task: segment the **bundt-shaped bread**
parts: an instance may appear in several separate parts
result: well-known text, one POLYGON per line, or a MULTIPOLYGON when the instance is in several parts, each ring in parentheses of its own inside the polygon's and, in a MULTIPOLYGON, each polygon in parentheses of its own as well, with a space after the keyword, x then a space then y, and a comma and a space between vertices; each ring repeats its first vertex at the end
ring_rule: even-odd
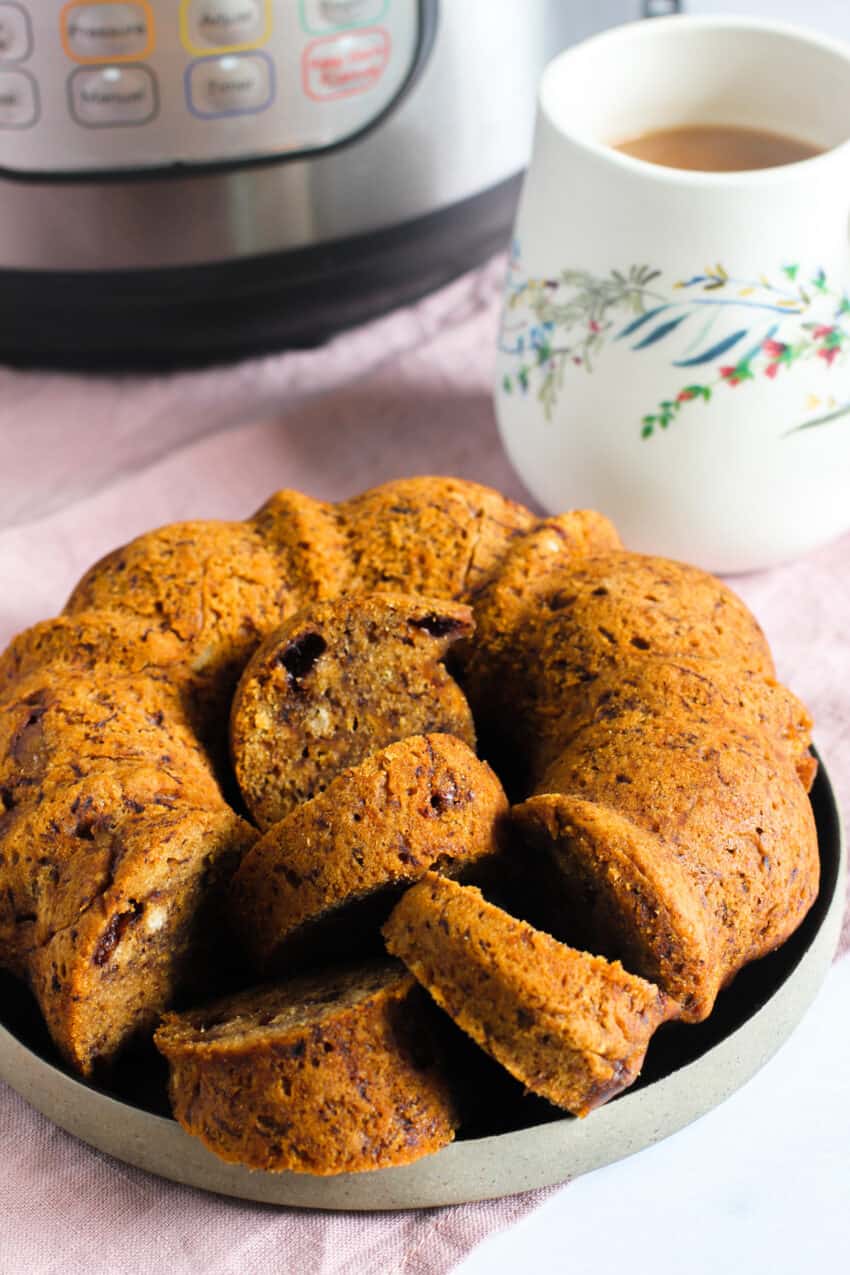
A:
MULTIPOLYGON (((324 960, 326 936, 350 905, 418 879, 429 866, 450 871, 486 852, 505 801, 494 777, 469 751, 476 738, 517 801, 506 858, 547 914, 548 937, 437 873, 411 886, 388 923, 389 942, 433 989, 462 1024, 528 1086, 582 1113, 634 1078, 652 1029, 679 1005, 683 1019, 702 1019, 738 968, 780 944, 801 921, 818 888, 817 846, 807 791, 814 775, 806 710, 776 682, 769 648, 754 618, 726 586, 695 568, 626 552, 609 521, 589 511, 542 520, 495 492, 455 479, 400 479, 333 507, 292 491, 278 492, 246 523, 186 522, 145 534, 90 568, 60 617, 20 634, 0 659, 0 963, 30 982, 55 1041, 71 1065, 86 1075, 110 1060, 180 997, 215 991, 214 952, 225 949, 234 906, 258 961, 277 960, 297 938, 301 959, 324 960), (422 744, 408 737, 451 731, 438 764, 462 777, 432 793, 430 762, 404 770, 422 744), (267 832, 261 844, 222 793, 234 794, 225 741, 233 710, 232 752, 249 811, 267 832), (453 668, 474 714, 442 663, 454 637, 453 668)), ((407 1081, 388 1083, 374 1128, 344 1078, 344 1050, 307 1084, 302 1048, 326 1032, 316 993, 274 990, 221 1011, 239 1024, 220 1033, 202 1012, 165 1026, 158 1041, 176 1068, 171 1090, 181 1119, 225 1155, 267 1167, 310 1167, 319 1173, 399 1161, 407 1081), (304 1108, 330 1111, 339 1093, 342 1151, 330 1153, 328 1123, 293 1142, 292 1122, 304 1108), (305 1018, 292 1017, 294 1002, 314 1004, 305 1018)), ((330 988, 330 1019, 353 1041, 365 1021, 373 1043, 411 991, 397 973, 330 988)), ((434 1088, 418 1095, 408 1158, 451 1137, 454 1118, 434 1088)))

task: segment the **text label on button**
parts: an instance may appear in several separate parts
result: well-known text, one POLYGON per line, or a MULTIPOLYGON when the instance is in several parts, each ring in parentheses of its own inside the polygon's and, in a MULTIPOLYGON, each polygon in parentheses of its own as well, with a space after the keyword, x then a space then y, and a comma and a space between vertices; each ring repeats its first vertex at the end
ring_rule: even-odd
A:
POLYGON ((75 61, 83 63, 132 61, 149 56, 154 46, 154 16, 148 0, 136 0, 132 3, 114 3, 98 0, 93 3, 80 3, 76 0, 62 9, 62 40, 66 54, 75 61))
POLYGON ((312 41, 305 49, 302 59, 302 81, 305 94, 315 100, 335 100, 368 91, 380 80, 390 60, 391 44, 389 33, 383 28, 352 32, 342 35, 312 41))
POLYGON ((123 65, 92 69, 78 69, 70 76, 69 89, 71 113, 76 121, 84 126, 105 128, 147 124, 156 114, 158 109, 158 97, 155 77, 147 67, 123 65))
POLYGON ((256 49, 269 41, 272 27, 272 0, 181 0, 180 15, 180 33, 184 45, 191 53, 208 54, 213 50, 223 53, 241 52, 256 49))
POLYGON ((273 101, 275 90, 274 65, 268 56, 260 52, 199 59, 188 67, 185 76, 187 103, 193 114, 202 118, 219 118, 231 116, 257 114, 267 109, 273 101))

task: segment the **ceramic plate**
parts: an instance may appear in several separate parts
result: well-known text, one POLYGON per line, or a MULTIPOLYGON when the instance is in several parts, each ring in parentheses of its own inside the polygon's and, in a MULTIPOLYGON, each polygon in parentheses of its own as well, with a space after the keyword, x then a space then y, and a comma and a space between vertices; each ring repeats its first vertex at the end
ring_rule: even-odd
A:
POLYGON ((85 1084, 63 1070, 28 993, 4 975, 0 987, 0 1076, 54 1122, 88 1143, 124 1161, 176 1181, 226 1195, 277 1205, 344 1210, 366 1210, 436 1206, 490 1198, 562 1182, 631 1154, 666 1137, 724 1100, 767 1061, 799 1022, 825 976, 835 950, 843 912, 845 857, 839 814, 827 772, 822 764, 812 794, 823 870, 820 896, 801 928, 778 952, 747 967, 719 998, 710 1020, 697 1026, 668 1024, 652 1040, 641 1079, 629 1091, 583 1120, 566 1118, 538 1100, 514 1104, 512 1119, 522 1127, 488 1130, 489 1136, 467 1137, 411 1166, 330 1178, 255 1172, 221 1162, 168 1117, 161 1064, 151 1056, 122 1064, 110 1093, 85 1084))

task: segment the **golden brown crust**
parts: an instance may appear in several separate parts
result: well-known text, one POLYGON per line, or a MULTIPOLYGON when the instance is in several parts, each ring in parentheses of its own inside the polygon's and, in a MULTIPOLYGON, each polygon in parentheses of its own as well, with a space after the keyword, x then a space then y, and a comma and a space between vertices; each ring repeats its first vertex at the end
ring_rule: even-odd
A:
POLYGON ((527 793, 530 761, 524 742, 518 749, 513 734, 517 692, 520 706, 527 712, 527 702, 535 674, 533 661, 529 664, 525 632, 539 610, 553 580, 579 568, 587 557, 614 553, 622 547, 616 530, 607 518, 593 510, 576 510, 541 521, 531 530, 511 542, 498 572, 486 581, 473 598, 476 627, 475 643, 466 643, 461 650, 462 683, 474 709, 478 731, 488 747, 504 766, 509 787, 527 793))
POLYGON ((721 582, 692 566, 636 554, 618 552, 599 554, 547 572, 544 588, 538 581, 511 608, 494 585, 495 622, 488 618, 489 599, 485 596, 476 610, 482 639, 474 671, 464 683, 476 716, 485 720, 499 747, 501 733, 526 762, 521 781, 527 789, 535 787, 544 768, 557 756, 570 724, 570 706, 576 690, 609 670, 615 671, 627 661, 687 658, 711 661, 724 666, 733 677, 745 674, 773 678, 773 662, 761 628, 739 598, 721 582), (487 641, 494 622, 502 625, 497 641, 487 641))
MULTIPOLYGON (((622 669, 616 686, 611 678, 584 688, 585 716, 579 711, 570 734, 538 783, 537 796, 514 811, 516 820, 538 846, 548 844, 573 891, 592 880, 601 912, 618 918, 621 947, 639 970, 682 998, 688 1018, 699 1019, 709 1014, 718 992, 745 963, 773 950, 796 929, 818 892, 819 861, 813 812, 798 774, 799 740, 776 726, 788 717, 788 700, 765 685, 748 690, 743 680, 735 693, 701 669, 645 661, 622 669), (636 862, 648 856, 631 848, 622 852, 623 828, 614 815, 655 837, 657 866, 673 858, 689 883, 688 896, 702 899, 709 959, 677 971, 659 938, 656 953, 646 951, 646 925, 628 897, 621 872, 611 866, 618 853, 636 862), (575 804, 558 800, 557 793, 595 806, 592 833, 586 815, 577 822, 575 804), (678 979, 691 984, 685 997, 678 979)), ((670 911, 674 891, 685 906, 684 888, 668 879, 641 885, 643 908, 656 917, 670 911)))
POLYGON ((221 1158, 270 1172, 291 1171, 323 1175, 369 1170, 409 1163, 451 1142, 458 1121, 453 1099, 439 1066, 438 1028, 431 1008, 408 974, 397 963, 383 962, 357 970, 330 972, 240 996, 185 1015, 167 1014, 154 1039, 171 1067, 170 1093, 174 1112, 181 1125, 221 1158))
POLYGON ((610 520, 593 510, 572 510, 563 514, 543 519, 523 535, 511 541, 498 572, 479 589, 474 599, 477 616, 485 627, 489 641, 497 641, 501 635, 513 633, 528 611, 534 608, 536 599, 549 588, 551 577, 578 566, 585 559, 601 555, 610 555, 623 549, 618 533, 610 520))
POLYGON ((526 616, 539 608, 539 597, 545 596, 552 578, 577 567, 588 557, 615 552, 621 548, 617 532, 608 519, 592 510, 577 510, 541 521, 531 530, 511 542, 499 571, 480 588, 473 600, 476 620, 476 642, 467 652, 465 678, 474 689, 483 684, 477 698, 483 698, 485 686, 497 680, 503 660, 510 672, 526 616))
POLYGON ((226 713, 226 707, 239 674, 258 643, 302 603, 299 592, 287 578, 273 546, 250 524, 208 521, 173 524, 145 534, 103 558, 86 573, 75 588, 64 610, 69 614, 95 610, 116 611, 143 619, 173 634, 184 646, 184 657, 196 681, 200 713, 209 720, 226 713))
POLYGON ((46 668, 12 684, 0 706, 0 787, 6 807, 18 805, 89 776, 127 765, 150 766, 177 777, 197 805, 220 802, 220 793, 207 756, 183 716, 180 701, 169 682, 152 679, 78 673, 72 669, 46 668))
MULTIPOLYGON (((730 668, 727 661, 704 658, 666 658, 649 655, 636 658, 626 657, 573 687, 564 714, 561 735, 564 742, 590 725, 608 722, 618 731, 640 727, 645 720, 666 721, 692 720, 698 724, 721 720, 767 736, 772 745, 791 760, 808 790, 812 719, 805 707, 789 690, 771 678, 730 668)), ((548 791, 545 771, 538 784, 539 791, 548 791)))
POLYGON ((336 774, 388 744, 408 736, 434 732, 452 733, 475 746, 474 724, 466 698, 442 664, 451 643, 473 631, 470 609, 460 604, 398 594, 349 594, 305 607, 261 645, 240 679, 231 714, 231 749, 235 772, 245 803, 259 826, 266 829, 288 815, 296 806, 323 791, 336 774))
POLYGON ((339 513, 346 533, 352 574, 348 589, 361 592, 386 589, 396 592, 414 592, 447 599, 468 600, 499 567, 513 539, 531 529, 537 521, 531 512, 492 489, 461 479, 429 476, 402 479, 384 484, 339 505, 339 513))
POLYGON ((41 622, 18 634, 0 656, 0 702, 14 691, 15 684, 46 669, 73 671, 77 673, 102 675, 105 671, 168 679, 176 683, 183 677, 188 678, 191 672, 184 664, 184 645, 175 634, 130 615, 103 611, 83 611, 72 616, 61 616, 41 622))
POLYGON ((190 644, 199 661, 211 657, 210 642, 217 648, 229 641, 237 646, 274 626, 292 596, 290 586, 281 579, 277 556, 250 524, 237 522, 199 521, 172 524, 142 535, 96 562, 76 585, 65 609, 71 615, 84 610, 115 610, 153 621, 174 632, 180 640, 190 644))
POLYGON ((629 1085, 638 1076, 650 1037, 660 1023, 676 1015, 678 1007, 652 984, 625 972, 621 965, 566 947, 484 900, 479 890, 430 873, 405 894, 383 929, 389 952, 401 958, 436 1001, 466 1033, 533 1092, 582 1117, 629 1085))
POLYGON ((314 499, 298 491, 283 489, 273 494, 247 522, 269 546, 278 560, 280 573, 298 595, 299 605, 337 595, 347 587, 350 570, 345 536, 338 511, 334 506, 314 499))
POLYGON ((181 800, 174 809, 142 803, 143 788, 130 778, 119 786, 121 799, 132 795, 132 808, 101 786, 88 784, 45 804, 43 823, 33 813, 26 819, 39 874, 31 877, 36 914, 25 959, 29 980, 56 1043, 71 1066, 86 1075, 110 1063, 132 1038, 149 1032, 177 993, 203 986, 222 921, 219 909, 227 881, 256 833, 223 804, 217 810, 197 809, 181 800))
POLYGON ((410 738, 392 745, 338 776, 321 796, 304 803, 262 837, 244 859, 232 886, 233 914, 244 944, 259 968, 282 967, 307 952, 314 961, 323 959, 328 944, 334 952, 350 953, 363 936, 345 906, 373 900, 374 933, 389 911, 397 890, 433 868, 452 874, 498 850, 507 802, 497 777, 460 740, 444 734, 410 738))

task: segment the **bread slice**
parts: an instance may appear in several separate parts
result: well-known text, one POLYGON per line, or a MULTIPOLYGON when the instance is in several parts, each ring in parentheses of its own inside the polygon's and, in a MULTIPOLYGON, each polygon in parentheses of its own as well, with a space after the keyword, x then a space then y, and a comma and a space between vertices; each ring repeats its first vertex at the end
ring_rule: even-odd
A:
POLYGON ((350 594, 306 607, 263 643, 244 672, 234 699, 231 717, 231 750, 238 783, 248 809, 262 829, 280 821, 298 804, 322 792, 337 773, 398 739, 431 732, 453 733, 474 747, 475 735, 471 712, 464 696, 442 663, 453 642, 472 633, 471 612, 461 604, 398 594, 350 594))
POLYGON ((433 998, 472 1039, 534 1093, 581 1117, 629 1086, 639 1074, 650 1038, 659 1024, 678 1015, 678 1006, 654 985, 625 971, 621 965, 565 946, 485 900, 478 889, 429 873, 402 897, 383 929, 389 952, 400 957, 433 998))
POLYGON ((232 997, 199 1010, 165 1016, 154 1041, 170 1064, 170 1096, 176 1120, 220 1158, 256 1169, 328 1175, 407 1164, 450 1143, 458 1121, 452 1093, 440 1067, 439 1023, 435 1011, 402 965, 386 960, 362 967, 327 972, 232 997))
POLYGON ((333 955, 352 955, 378 936, 378 930, 402 888, 432 868, 453 875, 497 851, 508 804, 496 775, 458 738, 438 734, 408 738, 392 745, 336 777, 323 794, 302 804, 261 838, 244 859, 231 888, 234 921, 244 944, 259 969, 285 969, 291 963, 333 955))

